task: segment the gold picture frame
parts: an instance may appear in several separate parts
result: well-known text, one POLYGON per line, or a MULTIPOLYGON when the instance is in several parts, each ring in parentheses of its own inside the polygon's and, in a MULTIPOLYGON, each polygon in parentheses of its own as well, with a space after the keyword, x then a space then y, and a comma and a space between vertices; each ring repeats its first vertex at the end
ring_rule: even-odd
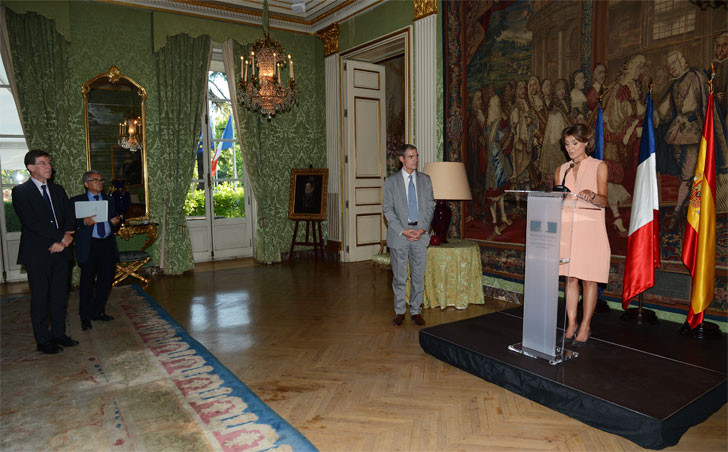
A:
POLYGON ((288 218, 295 220, 326 220, 328 177, 328 169, 322 168, 312 168, 310 169, 292 169, 290 180, 289 211, 288 218))

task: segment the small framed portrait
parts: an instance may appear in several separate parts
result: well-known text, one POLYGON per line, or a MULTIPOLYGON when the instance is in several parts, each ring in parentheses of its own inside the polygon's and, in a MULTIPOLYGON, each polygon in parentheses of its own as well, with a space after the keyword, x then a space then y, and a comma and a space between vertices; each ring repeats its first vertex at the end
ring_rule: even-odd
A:
POLYGON ((300 220, 326 220, 328 169, 320 169, 292 169, 290 181, 289 214, 289 219, 300 220))
POLYGON ((125 187, 130 188, 142 186, 143 182, 142 151, 131 152, 119 146, 115 145, 111 147, 112 173, 112 179, 125 179, 125 187))

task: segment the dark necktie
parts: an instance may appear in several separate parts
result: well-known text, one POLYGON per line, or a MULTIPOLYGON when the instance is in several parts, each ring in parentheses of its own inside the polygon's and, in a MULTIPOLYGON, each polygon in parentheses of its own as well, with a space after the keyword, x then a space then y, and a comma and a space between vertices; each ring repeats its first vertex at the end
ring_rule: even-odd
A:
POLYGON ((42 190, 43 194, 43 197, 49 209, 51 216, 51 223, 52 223, 54 227, 58 228, 57 224, 55 220, 55 215, 53 209, 51 200, 47 191, 47 189, 46 185, 41 185, 42 190))
MULTIPOLYGON (((103 239, 105 236, 105 227, 104 222, 97 222, 96 225, 96 230, 99 237, 103 239)), ((98 194, 93 196, 97 202, 101 199, 98 198, 100 198, 98 194)))

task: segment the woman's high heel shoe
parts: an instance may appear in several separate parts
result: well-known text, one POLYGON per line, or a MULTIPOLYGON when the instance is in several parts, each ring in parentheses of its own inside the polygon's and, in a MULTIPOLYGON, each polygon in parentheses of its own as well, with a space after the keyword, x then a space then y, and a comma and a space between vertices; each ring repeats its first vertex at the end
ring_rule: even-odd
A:
POLYGON ((565 345, 570 344, 573 342, 577 334, 579 329, 579 325, 577 323, 577 325, 572 336, 571 337, 567 337, 565 336, 566 332, 564 330, 564 334, 563 341, 565 345))
POLYGON ((573 346, 581 346, 586 345, 591 335, 591 330, 589 330, 588 333, 587 338, 585 341, 581 341, 575 340, 576 334, 574 335, 574 339, 571 344, 573 346))

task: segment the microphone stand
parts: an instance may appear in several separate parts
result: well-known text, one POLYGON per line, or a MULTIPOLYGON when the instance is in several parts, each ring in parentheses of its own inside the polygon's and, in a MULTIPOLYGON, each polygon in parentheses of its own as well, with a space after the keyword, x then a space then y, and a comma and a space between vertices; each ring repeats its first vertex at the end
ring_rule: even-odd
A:
POLYGON ((576 165, 572 162, 567 169, 564 174, 561 184, 554 186, 552 190, 554 192, 572 192, 565 186, 565 182, 566 176, 571 169, 576 165))

